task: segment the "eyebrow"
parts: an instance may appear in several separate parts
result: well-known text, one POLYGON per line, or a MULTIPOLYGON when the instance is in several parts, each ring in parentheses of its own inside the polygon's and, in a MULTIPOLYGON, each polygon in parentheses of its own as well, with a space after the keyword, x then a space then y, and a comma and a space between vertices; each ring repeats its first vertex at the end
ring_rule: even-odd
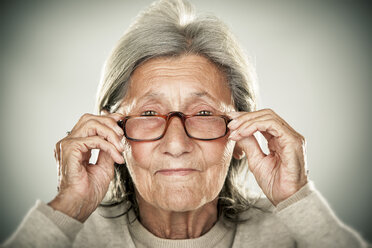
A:
MULTIPOLYGON (((186 97, 189 98, 208 98, 212 100, 217 103, 218 102, 216 98, 209 94, 208 92, 204 91, 198 91, 188 94, 190 95, 186 97)), ((138 99, 138 102, 140 102, 144 100, 151 99, 164 98, 165 94, 160 92, 150 92, 145 94, 138 99)))
POLYGON ((212 101, 214 103, 219 105, 220 103, 220 102, 216 100, 218 99, 214 97, 206 91, 199 91, 191 93, 189 97, 187 98, 205 98, 212 101))
POLYGON ((164 98, 164 93, 156 92, 149 92, 147 93, 146 93, 140 97, 139 98, 137 101, 137 102, 141 102, 152 99, 164 98))

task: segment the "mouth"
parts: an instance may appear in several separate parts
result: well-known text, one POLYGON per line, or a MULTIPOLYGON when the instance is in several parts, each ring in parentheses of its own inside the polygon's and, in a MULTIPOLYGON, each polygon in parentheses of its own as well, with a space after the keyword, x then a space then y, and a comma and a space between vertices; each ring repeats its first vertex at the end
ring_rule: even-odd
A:
POLYGON ((158 170, 155 174, 159 173, 160 174, 166 176, 185 176, 197 171, 196 169, 186 168, 178 168, 176 169, 166 169, 158 170))

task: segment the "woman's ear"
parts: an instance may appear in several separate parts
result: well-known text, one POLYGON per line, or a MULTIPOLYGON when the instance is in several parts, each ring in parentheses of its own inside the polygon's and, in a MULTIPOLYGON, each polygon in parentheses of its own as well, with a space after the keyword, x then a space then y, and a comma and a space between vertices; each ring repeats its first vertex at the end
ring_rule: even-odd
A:
POLYGON ((245 155, 245 154, 242 148, 238 143, 238 141, 235 145, 233 153, 233 157, 238 160, 242 159, 245 155))

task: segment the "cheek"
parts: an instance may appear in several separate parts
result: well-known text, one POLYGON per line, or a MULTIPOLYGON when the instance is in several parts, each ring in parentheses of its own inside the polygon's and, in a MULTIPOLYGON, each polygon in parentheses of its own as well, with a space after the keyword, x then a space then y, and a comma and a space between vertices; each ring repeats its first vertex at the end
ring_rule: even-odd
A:
POLYGON ((221 170, 221 166, 227 165, 228 166, 233 154, 234 142, 230 141, 226 138, 225 138, 214 141, 212 144, 212 142, 203 144, 203 143, 200 144, 200 148, 201 148, 204 160, 209 169, 212 169, 212 167, 219 167, 221 170))
POLYGON ((142 167, 143 169, 147 169, 149 168, 151 163, 154 146, 153 142, 140 142, 126 141, 124 145, 125 149, 124 153, 124 157, 127 162, 127 163, 142 167))
POLYGON ((234 142, 223 139, 210 142, 201 142, 197 144, 199 152, 195 153, 193 157, 203 168, 203 172, 199 174, 189 182, 182 184, 163 185, 158 189, 153 197, 158 202, 157 206, 162 206, 164 209, 181 211, 194 210, 216 199, 224 184, 229 167, 233 152, 234 142))
POLYGON ((153 149, 153 144, 150 143, 126 141, 124 144, 125 149, 124 152, 124 156, 126 163, 126 165, 129 171, 135 185, 137 189, 144 197, 149 193, 152 186, 152 176, 150 170, 151 163, 152 159, 153 149))
POLYGON ((208 147, 208 146, 204 147, 203 151, 206 162, 207 167, 205 171, 205 184, 204 182, 206 194, 207 195, 212 198, 217 196, 223 186, 231 160, 234 146, 234 141, 227 141, 227 137, 226 139, 219 140, 219 142, 217 142, 212 146, 208 147))
POLYGON ((234 143, 224 138, 210 142, 196 142, 193 151, 193 155, 187 158, 195 163, 198 163, 203 172, 185 182, 166 182, 151 174, 152 163, 162 161, 163 157, 156 152, 156 146, 153 142, 149 143, 127 142, 124 156, 130 173, 138 191, 145 200, 153 205, 165 209, 179 211, 195 209, 215 199, 218 195, 223 186, 228 169, 232 154, 234 143))

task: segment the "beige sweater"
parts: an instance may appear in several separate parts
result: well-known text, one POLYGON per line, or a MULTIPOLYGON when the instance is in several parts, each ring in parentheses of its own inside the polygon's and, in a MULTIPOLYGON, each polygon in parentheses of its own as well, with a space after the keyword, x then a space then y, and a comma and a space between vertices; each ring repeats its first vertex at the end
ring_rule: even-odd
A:
POLYGON ((158 238, 145 229, 138 220, 128 223, 128 217, 133 221, 133 213, 116 218, 110 218, 123 212, 125 206, 119 205, 112 207, 100 207, 89 217, 87 221, 83 224, 59 212, 54 210, 44 203, 37 201, 36 206, 31 209, 22 222, 15 233, 4 243, 3 247, 143 247, 190 247, 194 248, 221 247, 316 247, 370 247, 355 231, 341 223, 333 213, 319 193, 314 189, 313 184, 309 183, 303 187, 300 191, 275 207, 265 198, 258 201, 257 206, 268 211, 253 208, 245 212, 243 217, 250 219, 243 223, 232 223, 223 218, 218 221, 209 232, 196 239, 178 240, 170 240, 158 238))

